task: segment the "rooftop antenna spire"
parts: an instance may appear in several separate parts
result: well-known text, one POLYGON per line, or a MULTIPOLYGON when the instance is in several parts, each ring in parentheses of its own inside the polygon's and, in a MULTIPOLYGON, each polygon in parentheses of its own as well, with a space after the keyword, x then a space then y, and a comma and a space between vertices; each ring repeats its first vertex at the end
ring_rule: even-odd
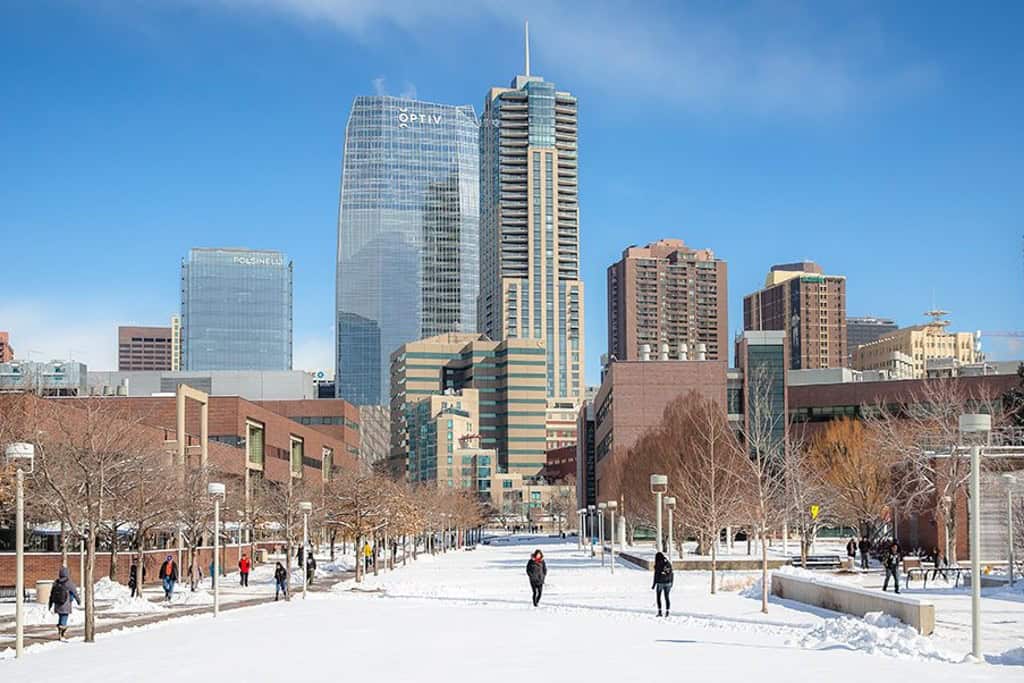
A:
POLYGON ((525 55, 525 76, 530 76, 530 62, 529 39, 529 28, 528 19, 525 22, 525 35, 524 39, 525 55))

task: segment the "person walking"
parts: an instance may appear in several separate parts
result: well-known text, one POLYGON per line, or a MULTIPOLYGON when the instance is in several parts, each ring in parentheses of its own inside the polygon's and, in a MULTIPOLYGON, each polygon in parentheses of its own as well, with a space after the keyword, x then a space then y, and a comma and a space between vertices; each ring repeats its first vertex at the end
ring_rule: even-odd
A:
POLYGON ((316 566, 315 558, 312 552, 310 552, 307 559, 306 572, 306 579, 307 585, 312 585, 315 574, 316 566))
POLYGON ((166 601, 170 601, 175 585, 178 580, 178 567, 172 555, 167 555, 159 570, 159 577, 162 582, 166 601))
POLYGON ((275 584, 275 601, 279 600, 279 595, 283 594, 287 599, 287 571, 281 562, 277 562, 274 574, 275 584))
POLYGON ((369 571, 372 562, 373 554, 373 550, 368 540, 367 542, 366 540, 363 550, 365 566, 364 567, 366 571, 369 571))
POLYGON ((139 578, 139 568, 136 560, 133 558, 129 571, 128 585, 131 591, 131 598, 142 597, 142 585, 145 581, 146 571, 144 561, 141 570, 141 584, 139 578))
POLYGON ((247 553, 243 553, 242 557, 239 561, 240 585, 244 587, 248 587, 248 581, 251 565, 250 559, 248 557, 247 553))
POLYGON ((304 553, 304 547, 300 546, 296 554, 297 563, 299 567, 303 567, 304 553))
POLYGON ((547 570, 542 551, 537 548, 531 556, 526 568, 526 572, 532 589, 532 598, 534 607, 538 606, 542 593, 543 586, 546 579, 547 570))
POLYGON ((948 566, 948 561, 937 547, 933 547, 929 557, 933 564, 932 581, 936 580, 937 576, 941 573, 945 581, 948 583, 948 575, 944 568, 948 566))
POLYGON ((66 640, 66 634, 68 621, 73 609, 72 600, 81 607, 81 601, 78 594, 76 585, 71 581, 67 567, 61 567, 58 574, 58 578, 52 585, 48 603, 48 607, 58 616, 57 630, 59 640, 66 640))
POLYGON ((862 537, 858 543, 861 559, 861 569, 869 569, 869 555, 871 546, 870 542, 866 537, 862 537))
POLYGON ((858 546, 856 539, 851 538, 846 545, 846 551, 848 559, 849 568, 852 569, 855 567, 855 563, 858 546))
POLYGON ((894 580, 894 589, 896 594, 899 594, 899 567, 901 560, 901 555, 899 545, 894 541, 890 543, 883 560, 885 572, 885 578, 883 584, 883 591, 887 591, 887 589, 890 578, 894 580))
POLYGON ((674 581, 672 562, 661 552, 657 552, 655 557, 654 570, 652 589, 656 591, 656 598, 658 610, 657 616, 662 617, 662 597, 664 594, 665 607, 664 616, 668 618, 670 610, 670 592, 674 581))
POLYGON ((195 592, 196 591, 203 578, 200 563, 197 556, 194 554, 188 569, 188 578, 190 586, 190 591, 195 592))

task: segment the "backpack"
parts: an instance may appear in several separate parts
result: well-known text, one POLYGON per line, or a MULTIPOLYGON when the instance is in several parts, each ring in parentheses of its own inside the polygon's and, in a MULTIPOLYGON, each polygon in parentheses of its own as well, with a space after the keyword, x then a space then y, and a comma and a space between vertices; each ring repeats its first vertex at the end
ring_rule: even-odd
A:
POLYGON ((56 581, 52 586, 50 594, 50 603, 57 607, 64 605, 68 598, 68 591, 65 581, 56 581))
POLYGON ((673 569, 670 561, 666 561, 659 571, 658 578, 660 583, 667 583, 672 581, 673 577, 673 569))

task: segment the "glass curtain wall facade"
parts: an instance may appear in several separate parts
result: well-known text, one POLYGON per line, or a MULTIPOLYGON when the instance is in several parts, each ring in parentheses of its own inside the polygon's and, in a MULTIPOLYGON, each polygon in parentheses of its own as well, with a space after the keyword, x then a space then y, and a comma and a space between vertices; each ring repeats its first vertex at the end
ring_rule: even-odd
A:
POLYGON ((293 349, 292 324, 293 292, 293 266, 284 253, 230 248, 202 248, 192 249, 181 265, 181 339, 182 370, 291 370, 293 349))
POLYGON ((538 76, 517 76, 509 88, 492 88, 486 98, 480 136, 481 174, 481 257, 480 295, 477 310, 479 331, 494 339, 519 337, 544 341, 547 364, 546 390, 548 397, 578 400, 583 396, 583 284, 579 276, 579 222, 577 168, 577 100, 538 76))
POLYGON ((356 97, 346 128, 339 212, 337 267, 336 395, 358 405, 386 405, 389 399, 389 354, 404 343, 442 333, 474 331, 479 277, 479 165, 478 122, 472 106, 450 106, 388 96, 356 97))

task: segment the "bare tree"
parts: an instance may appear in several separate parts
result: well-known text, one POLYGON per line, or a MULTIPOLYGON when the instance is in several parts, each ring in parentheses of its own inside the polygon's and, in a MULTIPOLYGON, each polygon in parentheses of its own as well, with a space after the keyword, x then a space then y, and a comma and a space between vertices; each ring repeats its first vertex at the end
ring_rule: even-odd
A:
POLYGON ((790 529, 795 530, 800 543, 801 565, 806 568, 810 548, 820 529, 827 525, 843 518, 843 499, 830 484, 829 477, 845 471, 843 467, 837 467, 835 472, 830 471, 829 467, 816 457, 817 452, 807 447, 802 439, 794 438, 794 430, 790 430, 788 442, 783 454, 785 485, 784 519, 790 529))
POLYGON ((363 576, 363 568, 360 556, 364 542, 375 535, 384 524, 385 512, 382 498, 379 494, 383 479, 368 469, 343 470, 329 482, 324 490, 325 523, 328 527, 335 526, 354 541, 355 557, 356 581, 361 581, 363 576))

